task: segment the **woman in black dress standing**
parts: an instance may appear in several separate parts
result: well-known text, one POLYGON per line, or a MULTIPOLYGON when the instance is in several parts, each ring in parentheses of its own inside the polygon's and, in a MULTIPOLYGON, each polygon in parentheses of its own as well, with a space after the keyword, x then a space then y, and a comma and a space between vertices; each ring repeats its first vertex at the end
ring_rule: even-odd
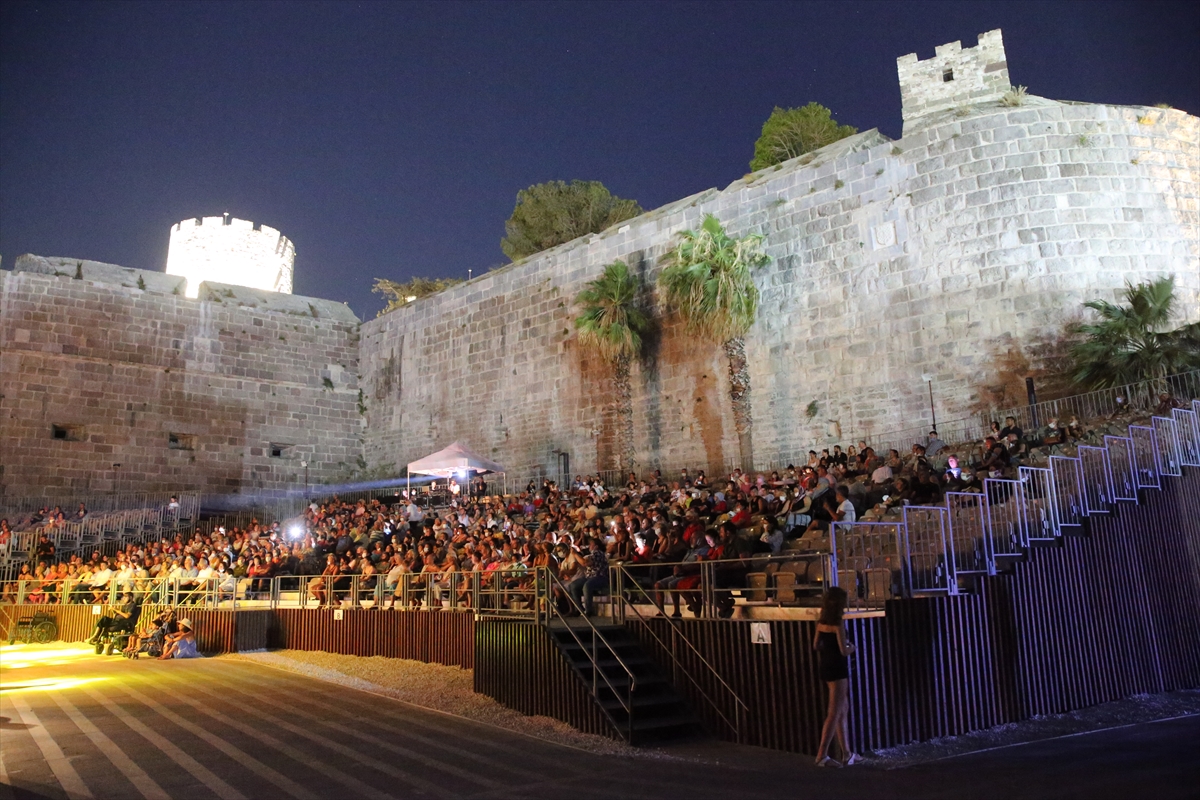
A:
POLYGON ((835 735, 838 739, 845 767, 859 762, 859 756, 850 750, 848 743, 848 668, 847 659, 855 650, 854 645, 846 643, 843 624, 843 615, 847 600, 847 592, 839 587, 831 587, 826 591, 813 642, 818 658, 819 676, 829 687, 829 705, 816 760, 817 766, 830 766, 839 767, 844 765, 828 756, 828 749, 835 735))

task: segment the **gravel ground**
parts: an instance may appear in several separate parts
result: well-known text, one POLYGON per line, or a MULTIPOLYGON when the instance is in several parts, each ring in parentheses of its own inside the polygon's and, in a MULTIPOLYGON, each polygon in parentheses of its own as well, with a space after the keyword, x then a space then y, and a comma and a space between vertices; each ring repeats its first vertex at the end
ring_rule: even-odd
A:
POLYGON ((1063 714, 1035 717, 1026 721, 1007 724, 979 732, 886 749, 869 754, 867 763, 884 768, 900 768, 989 749, 1044 740, 1153 721, 1200 714, 1200 690, 1184 690, 1156 695, 1142 695, 1063 714))
POLYGON ((503 706, 491 698, 473 691, 473 671, 455 667, 403 659, 341 655, 315 651, 277 650, 279 651, 223 655, 218 658, 243 659, 394 698, 423 708, 451 714, 537 738, 603 755, 663 757, 661 752, 643 748, 634 748, 614 740, 581 732, 563 722, 542 716, 530 717, 503 706))

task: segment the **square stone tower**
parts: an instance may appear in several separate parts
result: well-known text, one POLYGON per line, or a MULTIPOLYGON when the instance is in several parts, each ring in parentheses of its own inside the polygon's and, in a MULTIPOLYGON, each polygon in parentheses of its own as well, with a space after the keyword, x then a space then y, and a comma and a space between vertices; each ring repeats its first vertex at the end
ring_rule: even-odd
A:
POLYGON ((997 29, 979 35, 977 47, 963 49, 959 40, 936 47, 934 58, 922 61, 913 53, 897 58, 897 65, 902 101, 903 135, 907 136, 921 125, 924 118, 965 105, 998 100, 1011 89, 1001 31, 997 29))

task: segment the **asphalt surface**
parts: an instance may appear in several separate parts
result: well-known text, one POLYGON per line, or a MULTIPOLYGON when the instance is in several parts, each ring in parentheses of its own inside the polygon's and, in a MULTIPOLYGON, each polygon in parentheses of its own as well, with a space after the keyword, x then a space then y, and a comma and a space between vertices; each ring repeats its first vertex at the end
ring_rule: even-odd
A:
POLYGON ((0 800, 23 798, 246 798, 516 798, 848 798, 1113 797, 1196 798, 1200 793, 1200 716, 1189 716, 996 749, 898 769, 861 766, 845 769, 817 769, 807 757, 712 742, 690 743, 669 748, 665 755, 633 758, 597 755, 256 664, 229 660, 154 661, 105 658, 67 647, 40 651, 0 649, 0 800))

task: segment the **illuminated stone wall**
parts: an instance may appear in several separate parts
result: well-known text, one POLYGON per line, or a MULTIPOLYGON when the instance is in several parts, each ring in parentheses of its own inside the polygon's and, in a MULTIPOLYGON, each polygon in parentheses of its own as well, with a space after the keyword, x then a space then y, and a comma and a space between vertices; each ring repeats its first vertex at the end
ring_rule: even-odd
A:
MULTIPOLYGON (((400 465, 458 439, 520 474, 555 473, 565 452, 575 473, 616 467, 616 429, 608 369, 579 347, 573 328, 573 297, 613 259, 626 259, 652 287, 662 257, 682 230, 715 213, 734 235, 761 232, 774 262, 756 275, 762 296, 758 321, 747 338, 757 468, 801 461, 808 449, 931 424, 926 375, 932 375, 939 422, 969 417, 1007 357, 1038 367, 1038 346, 1053 338, 1085 299, 1118 300, 1124 285, 1171 274, 1176 277, 1181 321, 1200 319, 1200 120, 1176 110, 1056 102, 1030 96, 1020 108, 989 101, 943 113, 895 143, 872 130, 735 182, 722 191, 710 190, 490 273, 364 324, 361 364, 368 409, 367 462, 400 465)), ((721 347, 689 337, 668 317, 633 372, 636 449, 640 466, 724 468, 739 457, 721 347)))
POLYGON ((335 481, 357 467, 362 429, 357 380, 358 322, 343 303, 267 293, 217 284, 203 284, 204 300, 184 298, 179 277, 80 260, 22 256, 13 271, 0 274, 0 494, 33 495, 133 490, 235 492, 303 487, 302 460, 310 461, 310 481, 335 481))

